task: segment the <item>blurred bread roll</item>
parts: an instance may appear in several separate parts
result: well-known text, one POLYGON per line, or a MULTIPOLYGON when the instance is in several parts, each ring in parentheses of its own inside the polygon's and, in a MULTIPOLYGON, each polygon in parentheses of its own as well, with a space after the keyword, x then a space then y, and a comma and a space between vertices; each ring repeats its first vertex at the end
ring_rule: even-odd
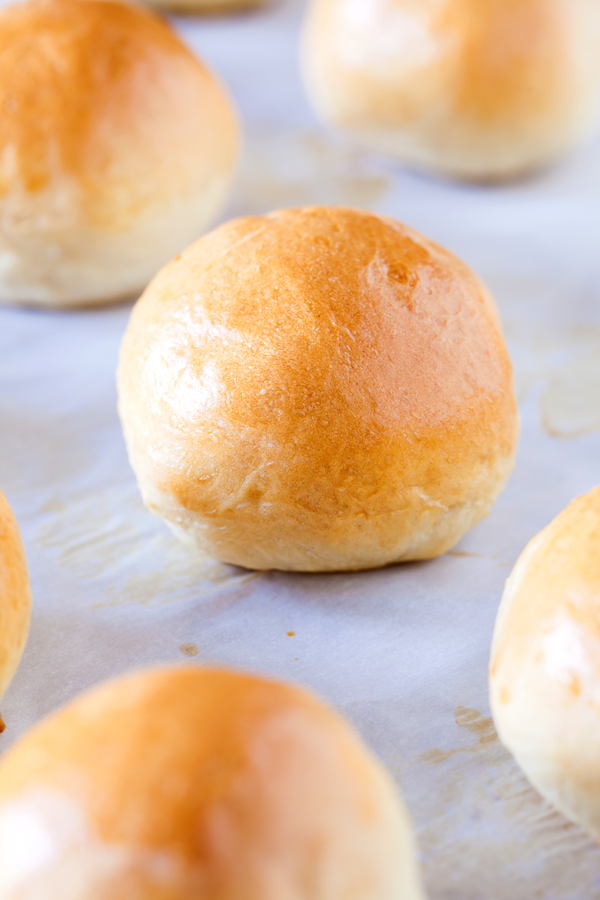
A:
POLYGON ((90 305, 112 301, 138 293, 165 262, 202 233, 222 206, 231 183, 238 142, 236 121, 230 100, 212 74, 188 50, 165 21, 149 10, 116 0, 30 0, 0 10, 0 302, 46 306, 90 305))
POLYGON ((416 166, 458 178, 484 180, 514 176, 553 161, 575 144, 589 131, 598 113, 600 101, 600 4, 595 0, 353 0, 312 0, 303 38, 302 59, 306 83, 316 109, 325 120, 360 136, 369 146, 416 166))
POLYGON ((84 695, 42 723, 16 744, 0 763, 0 891, 3 900, 258 900, 423 900, 410 822, 391 780, 344 721, 306 692, 288 685, 226 671, 195 667, 153 669, 113 680, 84 695))
POLYGON ((366 569, 404 560, 432 558, 451 548, 469 528, 486 515, 504 485, 513 464, 518 427, 511 368, 490 294, 463 263, 413 230, 391 219, 349 208, 309 207, 230 221, 195 243, 159 273, 134 309, 122 346, 118 376, 120 412, 130 458, 147 507, 165 518, 177 535, 220 560, 252 568, 310 571, 366 569))
POLYGON ((526 547, 507 582, 495 627, 490 666, 490 693, 492 710, 499 735, 538 792, 600 841, 600 547, 600 487, 574 501, 526 547))
MULTIPOLYGON (((15 673, 23 653, 29 629, 31 609, 31 598, 26 559, 18 527, 11 508, 0 490, 0 703, 15 673)), ((0 716, 0 732, 4 730, 4 724, 0 716)))

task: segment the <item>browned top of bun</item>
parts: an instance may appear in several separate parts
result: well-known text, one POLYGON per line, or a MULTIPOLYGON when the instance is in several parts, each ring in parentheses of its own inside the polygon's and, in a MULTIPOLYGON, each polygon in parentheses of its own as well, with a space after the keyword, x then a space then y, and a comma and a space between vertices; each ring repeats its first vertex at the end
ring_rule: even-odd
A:
MULTIPOLYGON (((558 3, 550 0, 495 0, 482 3, 477 0, 464 0, 446 7, 447 27, 461 35, 460 67, 457 73, 455 103, 457 112, 482 122, 491 123, 508 116, 512 120, 551 110, 563 89, 559 80, 569 49, 564 30, 564 19, 558 3)), ((440 22, 440 32, 444 31, 444 23, 440 22)))
POLYGON ((362 5, 349 0, 313 0, 303 43, 303 57, 309 90, 322 114, 334 123, 357 131, 377 147, 412 162, 460 176, 485 178, 506 177, 551 160, 582 136, 597 115, 600 84, 600 8, 595 0, 382 0, 362 5))
POLYGON ((598 599, 600 595, 600 486, 574 501, 529 543, 510 576, 496 626, 490 672, 502 686, 499 703, 504 703, 519 684, 519 676, 525 664, 533 660, 538 664, 540 677, 561 685, 565 691, 582 702, 589 700, 597 708, 596 690, 600 679, 600 621, 598 615, 598 599), (545 656, 540 650, 543 640, 566 623, 568 640, 564 641, 563 669, 545 664, 545 656), (581 635, 578 648, 573 634, 581 635))
MULTIPOLYGON (((5 153, 0 168, 0 198, 18 182, 26 192, 41 192, 58 178, 75 179, 82 189, 82 200, 90 225, 121 226, 157 199, 157 172, 163 192, 171 185, 201 157, 202 114, 232 118, 215 80, 157 14, 136 5, 108 0, 29 0, 0 10, 0 154, 5 153)), ((208 134, 203 138, 208 154, 215 154, 208 134)))
MULTIPOLYGON (((372 857, 366 868, 378 883, 378 842, 384 845, 383 883, 389 883, 391 859, 403 866, 406 849, 400 842, 402 815, 391 786, 344 722, 308 694, 290 686, 222 670, 184 667, 145 671, 112 681, 85 695, 43 723, 11 749, 0 764, 0 813, 22 797, 31 815, 38 797, 41 817, 55 798, 63 812, 69 809, 82 821, 75 848, 82 853, 106 847, 135 854, 139 851, 161 851, 161 859, 186 865, 203 878, 192 897, 264 897, 257 888, 279 877, 283 885, 311 883, 313 877, 322 885, 323 869, 333 866, 334 883, 345 883, 346 874, 335 869, 340 845, 345 851, 361 838, 372 857)), ((320 889, 319 897, 351 894, 320 889)), ((379 896, 397 896, 384 890, 379 896)))
MULTIPOLYGON (((20 660, 25 644, 29 627, 31 599, 26 560, 18 527, 11 508, 0 490, 0 701, 10 682, 20 660)), ((0 731, 3 726, 0 718, 0 731)))
MULTIPOLYGON (((252 762, 252 739, 270 717, 279 716, 291 707, 320 718, 324 712, 306 695, 287 686, 223 671, 184 667, 170 671, 141 672, 107 684, 70 705, 29 734, 25 744, 10 752, 0 768, 0 801, 36 785, 58 789, 83 805, 106 841, 132 840, 145 846, 173 847, 193 861, 211 852, 195 825, 202 820, 202 811, 230 793, 232 785, 252 762), (126 809, 135 810, 135 817, 123 815, 126 809)), ((249 798, 239 797, 242 804, 249 798)))
MULTIPOLYGON (((513 127, 528 118, 552 114, 559 103, 567 100, 570 84, 562 83, 568 64, 569 44, 564 10, 553 0, 446 0, 441 4, 426 4, 417 13, 417 21, 424 22, 437 46, 428 66, 429 77, 434 66, 438 67, 439 83, 446 85, 455 116, 490 126, 513 127)), ((401 1, 400 6, 412 6, 401 1)), ((425 86, 429 80, 425 71, 425 86)))

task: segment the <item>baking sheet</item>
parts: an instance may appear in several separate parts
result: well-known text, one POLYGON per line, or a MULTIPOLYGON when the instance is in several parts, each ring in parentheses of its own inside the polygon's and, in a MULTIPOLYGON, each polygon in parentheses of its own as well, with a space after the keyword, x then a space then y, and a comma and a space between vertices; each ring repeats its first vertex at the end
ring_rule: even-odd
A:
POLYGON ((504 581, 525 543, 575 496, 600 482, 600 140, 597 136, 557 168, 503 189, 457 186, 406 171, 382 159, 365 157, 353 144, 321 128, 306 103, 295 61, 301 6, 294 1, 235 18, 175 21, 185 39, 222 74, 242 110, 246 131, 245 154, 234 198, 223 218, 304 203, 347 203, 388 213, 416 227, 463 257, 491 287, 497 298, 515 367, 523 433, 514 476, 490 516, 463 539, 456 551, 439 560, 353 575, 255 574, 194 557, 143 507, 127 460, 116 412, 114 374, 119 344, 130 307, 60 314, 0 308, 0 482, 18 517, 28 555, 34 599, 32 632, 24 660, 2 707, 8 727, 0 742, 2 750, 40 717, 101 679, 147 663, 211 661, 245 667, 308 684, 349 717, 398 779, 415 822, 430 900, 593 900, 600 897, 600 849, 545 804, 528 785, 497 740, 489 715, 486 674, 491 632, 504 581))

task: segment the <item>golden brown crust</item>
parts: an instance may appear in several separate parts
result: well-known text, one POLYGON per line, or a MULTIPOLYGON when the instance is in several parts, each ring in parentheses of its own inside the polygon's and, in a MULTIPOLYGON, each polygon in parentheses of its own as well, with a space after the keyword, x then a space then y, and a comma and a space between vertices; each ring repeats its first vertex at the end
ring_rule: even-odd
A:
MULTIPOLYGON (((176 892, 163 895, 178 898, 182 882, 191 889, 185 896, 207 900, 274 900, 285 895, 322 900, 381 898, 385 900, 420 900, 407 822, 389 781, 343 722, 305 692, 285 685, 225 671, 191 668, 149 670, 110 682, 80 699, 40 725, 6 755, 0 766, 0 824, 6 826, 13 810, 25 809, 41 835, 49 808, 60 833, 55 832, 53 849, 40 872, 46 879, 74 859, 105 860, 88 882, 84 896, 96 897, 97 879, 105 878, 111 859, 120 867, 113 889, 130 877, 135 887, 144 884, 144 897, 157 897, 153 863, 176 892), (69 833, 68 810, 79 828, 69 833)), ((34 860, 29 875, 37 875, 34 860)))
POLYGON ((308 87, 315 104, 325 118, 363 135, 373 144, 405 160, 461 177, 489 178, 509 176, 553 159, 581 137, 598 111, 600 88, 600 62, 596 48, 600 39, 600 10, 595 0, 448 0, 416 3, 411 0, 387 0, 363 6, 353 0, 314 0, 307 22, 303 46, 303 58, 308 87))
POLYGON ((126 841, 149 848, 175 849, 191 862, 211 855, 204 835, 198 832, 196 823, 201 822, 205 811, 227 795, 239 777, 252 763, 252 738, 271 717, 281 716, 291 704, 318 714, 316 704, 284 685, 266 683, 218 670, 182 669, 135 674, 76 702, 39 727, 24 745, 8 754, 0 771, 0 799, 7 800, 35 783, 75 797, 87 811, 104 841, 126 841), (182 780, 181 788, 163 792, 159 808, 153 787, 163 783, 166 770, 182 780), (74 775, 85 772, 82 790, 75 789, 74 775), (128 805, 136 809, 135 819, 122 816, 128 805), (143 751, 143 759, 138 759, 132 745, 143 751), (212 778, 197 776, 211 770, 212 778))
POLYGON ((599 693, 600 689, 600 487, 574 501, 526 547, 508 581, 496 623, 490 665, 490 693, 492 708, 499 734, 535 786, 564 812, 600 839, 600 775, 597 762, 600 751, 599 693))
POLYGON ((11 508, 0 490, 0 702, 7 689, 20 661, 26 642, 29 629, 31 598, 26 560, 18 527, 11 508))
POLYGON ((0 10, 0 298, 13 302, 49 304, 98 302, 117 299, 140 290, 162 264, 202 232, 222 203, 230 182, 237 152, 237 125, 230 101, 212 74, 201 64, 160 16, 144 7, 112 0, 30 0, 0 10))
MULTIPOLYGON (((129 217, 139 215, 139 206, 154 201, 151 172, 175 160, 190 164, 180 147, 193 139, 195 152, 200 154, 198 122, 190 121, 190 110, 202 110, 210 122, 213 115, 231 117, 225 100, 215 88, 212 76, 182 43, 166 22, 150 11, 136 5, 108 0, 30 0, 3 9, 0 15, 0 133, 0 152, 10 150, 18 176, 28 192, 43 191, 59 170, 75 178, 83 185, 89 223, 108 228, 123 227, 129 217), (123 179, 128 180, 125 206, 115 210, 117 190, 123 192, 123 179), (127 171, 135 156, 138 172, 127 171)), ((217 150, 211 146, 211 134, 206 134, 203 144, 216 158, 217 150)), ((1 194, 11 188, 5 175, 1 194)), ((177 165, 173 165, 173 179, 180 177, 177 165)))
POLYGON ((518 431, 510 364, 488 295, 473 274, 458 259, 394 220, 347 208, 310 207, 230 222, 200 240, 160 273, 134 309, 122 348, 119 377, 120 407, 130 454, 148 505, 222 560, 252 567, 314 570, 366 568, 410 558, 426 558, 444 552, 488 510, 511 470, 518 431))
MULTIPOLYGON (((507 587, 510 602, 506 605, 495 642, 491 673, 495 674, 501 666, 508 677, 512 676, 507 666, 517 665, 530 650, 532 640, 557 612, 566 610, 573 620, 583 625, 588 634, 594 635, 600 648, 600 622, 596 615, 596 602, 600 593, 600 486, 573 501, 550 525, 534 538, 523 552, 507 587)), ((575 677, 567 687, 577 695, 578 685, 575 677)), ((600 655, 597 673, 600 682, 600 655)))

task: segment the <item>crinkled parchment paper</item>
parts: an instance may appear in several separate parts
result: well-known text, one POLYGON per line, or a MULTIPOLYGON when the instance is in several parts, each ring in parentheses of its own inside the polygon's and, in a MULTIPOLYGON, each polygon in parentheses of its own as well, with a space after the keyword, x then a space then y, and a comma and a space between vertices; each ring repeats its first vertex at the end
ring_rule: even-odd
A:
POLYGON ((406 171, 385 160, 367 157, 352 143, 321 128, 308 107, 297 70, 297 37, 302 8, 292 2, 236 18, 176 21, 185 39, 221 73, 242 110, 246 131, 245 151, 235 195, 225 216, 260 213, 277 206, 325 202, 363 206, 397 216, 462 256, 491 287, 497 298, 514 364, 523 425, 517 465, 509 486, 488 519, 468 534, 456 551, 436 561, 353 575, 255 574, 194 557, 142 505, 126 457, 115 405, 114 369, 129 306, 64 314, 0 308, 0 482, 19 519, 30 565, 34 600, 33 626, 27 652, 2 709, 9 728, 0 739, 0 751, 40 717, 99 680, 131 668, 160 661, 228 663, 307 683, 350 718, 401 784, 416 824, 430 900, 593 900, 600 897, 600 849, 535 795, 497 739, 489 716, 486 673, 492 627, 505 580, 524 544, 575 496, 600 482, 600 140, 591 141, 558 167, 504 188, 458 186, 406 171))

